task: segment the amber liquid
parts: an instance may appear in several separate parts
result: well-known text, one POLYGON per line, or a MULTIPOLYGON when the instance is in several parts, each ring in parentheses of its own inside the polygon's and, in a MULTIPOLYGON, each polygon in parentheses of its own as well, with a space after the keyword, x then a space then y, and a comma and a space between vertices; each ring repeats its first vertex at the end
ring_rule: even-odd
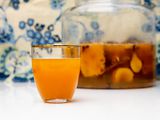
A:
MULTIPOLYGON (((72 97, 76 87, 77 87, 79 74, 80 70, 80 58, 74 58, 76 57, 71 58, 71 55, 69 50, 66 51, 68 51, 67 54, 68 57, 66 57, 66 53, 63 53, 66 58, 39 59, 32 59, 32 63, 35 80, 37 86, 42 98, 43 98, 44 102, 47 102, 47 100, 56 99, 66 99, 69 101, 71 101, 72 97)), ((65 50, 68 48, 66 47, 62 49, 65 50)), ((74 49, 77 50, 79 49, 74 49)), ((77 51, 76 53, 78 53, 77 51)))
POLYGON ((146 87, 153 86, 155 81, 155 46, 152 44, 147 43, 141 44, 143 43, 137 44, 104 44, 94 43, 92 44, 83 44, 81 48, 81 70, 79 84, 78 86, 84 88, 137 88, 141 88, 146 87))

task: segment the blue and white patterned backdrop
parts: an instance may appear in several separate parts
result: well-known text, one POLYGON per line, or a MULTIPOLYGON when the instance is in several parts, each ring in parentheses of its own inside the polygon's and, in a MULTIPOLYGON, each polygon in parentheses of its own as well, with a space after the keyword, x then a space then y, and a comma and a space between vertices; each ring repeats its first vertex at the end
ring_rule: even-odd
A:
POLYGON ((30 51, 31 49, 31 44, 52 44, 55 42, 61 42, 61 29, 60 25, 61 25, 59 20, 61 16, 62 11, 65 9, 74 5, 74 2, 69 0, 68 1, 64 0, 0 0, 0 81, 26 82, 35 80, 33 78, 33 77, 31 65, 31 55, 30 51))
MULTIPOLYGON (((31 65, 31 56, 30 52, 31 48, 31 44, 43 44, 45 43, 52 44, 55 42, 61 42, 61 24, 59 20, 61 16, 63 10, 74 5, 74 0, 0 0, 0 81, 26 82, 33 81, 33 77, 31 65)), ((156 25, 157 33, 157 40, 159 44, 160 42, 160 2, 157 0, 144 0, 143 5, 156 12, 157 16, 157 27, 156 25)), ((157 72, 160 76, 160 43, 157 50, 159 54, 157 54, 157 62, 158 60, 157 68, 157 72)), ((98 30, 99 27, 97 23, 93 22, 91 25, 93 26, 93 29, 98 30)), ((90 33, 86 33, 86 38, 91 39, 93 35, 90 33)), ((97 32, 101 34, 103 32, 97 32)), ((71 32, 75 32, 71 30, 71 32)))

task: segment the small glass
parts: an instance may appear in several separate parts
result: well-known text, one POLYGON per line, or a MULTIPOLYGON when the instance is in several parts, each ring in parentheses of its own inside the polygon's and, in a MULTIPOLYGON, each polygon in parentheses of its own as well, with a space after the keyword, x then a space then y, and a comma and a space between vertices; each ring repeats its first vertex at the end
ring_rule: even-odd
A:
POLYGON ((78 79, 80 71, 80 47, 77 45, 66 45, 58 44, 55 44, 51 45, 38 45, 32 46, 32 64, 35 81, 40 94, 44 102, 49 103, 63 103, 70 102, 71 100, 78 83, 78 79))

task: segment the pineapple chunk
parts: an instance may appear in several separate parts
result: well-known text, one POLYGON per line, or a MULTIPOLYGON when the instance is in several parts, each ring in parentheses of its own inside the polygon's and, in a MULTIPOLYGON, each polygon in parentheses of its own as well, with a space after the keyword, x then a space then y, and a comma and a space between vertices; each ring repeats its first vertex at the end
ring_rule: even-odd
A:
POLYGON ((128 82, 128 83, 133 81, 134 75, 132 71, 128 68, 124 68, 126 67, 122 68, 119 68, 114 71, 112 75, 112 79, 114 83, 127 82, 128 82))
POLYGON ((104 50, 104 46, 100 44, 92 44, 88 45, 82 45, 81 52, 81 72, 85 77, 89 77, 101 75, 105 72, 105 61, 104 50))

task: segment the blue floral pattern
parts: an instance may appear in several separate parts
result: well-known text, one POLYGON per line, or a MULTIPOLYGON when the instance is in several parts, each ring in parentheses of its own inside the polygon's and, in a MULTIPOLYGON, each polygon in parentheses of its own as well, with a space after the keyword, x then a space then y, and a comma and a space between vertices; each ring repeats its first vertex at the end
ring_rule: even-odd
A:
POLYGON ((103 29, 102 31, 101 29, 98 21, 92 20, 94 21, 90 21, 90 26, 88 27, 85 26, 84 23, 83 23, 79 21, 70 22, 68 28, 68 33, 66 33, 70 35, 70 39, 76 39, 80 38, 81 43, 82 42, 84 41, 87 42, 85 41, 92 42, 93 42, 94 39, 95 41, 99 40, 103 37, 104 33, 103 29), (79 33, 81 28, 77 27, 79 26, 83 26, 82 27, 84 34, 84 36, 82 38, 78 36, 82 34, 79 33))
POLYGON ((19 22, 19 27, 21 30, 25 30, 26 32, 24 36, 26 40, 32 41, 32 45, 50 44, 54 44, 56 42, 61 42, 61 40, 59 36, 57 35, 55 35, 53 34, 54 30, 54 25, 52 24, 48 26, 43 25, 45 24, 35 23, 34 19, 30 18, 26 21, 28 22, 22 21, 19 22))
POLYGON ((150 9, 152 9, 156 6, 153 2, 152 0, 144 0, 144 6, 150 9))
POLYGON ((64 6, 65 2, 65 0, 51 0, 51 5, 52 9, 60 9, 64 6))
POLYGON ((0 74, 1 78, 0 80, 3 81, 7 79, 11 74, 13 75, 12 78, 15 83, 17 81, 22 82, 28 82, 26 81, 31 80, 33 79, 33 75, 32 74, 31 69, 27 60, 26 61, 27 56, 28 58, 30 57, 30 53, 25 51, 17 51, 19 50, 13 47, 9 47, 5 49, 4 50, 0 57, 1 64, 0 65, 0 72, 1 70, 0 74))
MULTIPOLYGON (((154 9, 157 9, 158 12, 160 12, 160 1, 156 1, 156 4, 155 1, 151 0, 144 0, 144 4, 145 2, 144 6, 154 11, 154 9)), ((157 76, 160 76, 160 43, 158 42, 159 40, 158 41, 159 37, 157 40, 157 47, 156 45, 157 49, 157 59, 156 57, 157 61, 157 65, 156 67, 157 69, 157 74, 156 72, 157 76)), ((160 14, 157 14, 156 12, 156 27, 155 28, 158 36, 160 33, 160 14)))
POLYGON ((15 44, 16 40, 14 38, 14 33, 13 29, 11 25, 7 25, 9 26, 5 26, 8 28, 0 28, 0 44, 8 42, 9 43, 15 44))
POLYGON ((84 39, 89 41, 94 40, 100 40, 101 38, 104 34, 104 33, 101 29, 100 31, 100 26, 98 22, 96 21, 91 21, 90 26, 92 30, 93 31, 86 31, 85 34, 85 38, 84 39))
MULTIPOLYGON (((10 4, 13 8, 17 10, 18 9, 19 9, 20 2, 22 2, 22 1, 18 0, 10 0, 10 4)), ((25 2, 26 3, 30 1, 28 0, 23 0, 24 3, 25 2)))
MULTIPOLYGON (((22 50, 16 47, 18 43, 21 39, 33 45, 42 44, 52 44, 56 42, 61 42, 61 38, 59 34, 55 34, 55 26, 59 21, 61 17, 61 10, 63 6, 64 8, 65 2, 64 0, 50 0, 50 8, 53 10, 59 10, 59 14, 53 18, 53 23, 46 25, 47 24, 37 22, 35 18, 32 18, 28 17, 28 19, 24 20, 19 20, 18 26, 17 26, 19 30, 23 33, 17 36, 15 32, 15 28, 9 23, 5 15, 6 15, 5 12, 8 8, 12 7, 15 11, 19 11, 21 9, 20 6, 22 3, 25 4, 29 4, 31 0, 8 0, 8 6, 3 8, 3 6, 0 6, 0 10, 4 13, 2 16, 1 11, 0 14, 0 25, 0 45, 4 45, 8 46, 1 49, 0 54, 0 81, 4 81, 11 80, 14 82, 26 82, 31 81, 33 83, 34 79, 31 66, 31 55, 30 50, 22 50)), ((47 50, 48 54, 49 53, 53 51, 47 50)))

